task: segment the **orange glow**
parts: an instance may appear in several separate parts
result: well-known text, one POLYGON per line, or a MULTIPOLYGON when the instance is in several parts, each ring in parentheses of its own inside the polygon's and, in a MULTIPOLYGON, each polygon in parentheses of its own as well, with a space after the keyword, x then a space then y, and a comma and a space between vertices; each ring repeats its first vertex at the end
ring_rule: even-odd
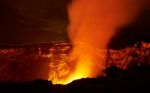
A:
POLYGON ((90 61, 90 57, 87 56, 85 57, 78 58, 80 59, 77 64, 77 67, 76 67, 74 72, 68 79, 69 82, 75 80, 83 78, 85 78, 89 77, 90 73, 91 75, 91 68, 92 70, 91 66, 92 68, 92 63, 91 62, 93 61, 90 61), (86 65, 85 63, 86 61, 86 65), (86 57, 87 57, 87 58, 86 59, 86 57))
POLYGON ((139 6, 139 2, 136 1, 138 0, 72 0, 72 5, 71 3, 69 7, 69 11, 70 23, 68 29, 68 34, 73 45, 73 50, 71 54, 71 60, 76 63, 69 63, 74 65, 73 73, 70 74, 68 80, 71 81, 77 79, 89 77, 91 78, 95 77, 99 75, 103 75, 103 71, 105 68, 105 55, 107 55, 103 52, 98 51, 101 50, 107 50, 107 46, 110 40, 114 35, 116 33, 116 29, 121 26, 129 23, 134 20, 136 14, 138 14, 139 6))
MULTIPOLYGON (((58 52, 58 47, 50 48, 50 50, 53 54, 43 55, 43 57, 50 58, 50 65, 49 63, 50 69, 49 80, 52 81, 53 84, 67 84, 75 80, 77 80, 83 78, 89 78, 96 77, 96 75, 102 75, 102 71, 101 74, 100 72, 104 66, 104 65, 97 62, 99 64, 93 64, 93 62, 95 62, 94 58, 96 57, 100 59, 105 59, 104 55, 102 54, 105 54, 109 51, 105 50, 100 50, 95 52, 95 51, 86 45, 86 47, 79 47, 75 49, 79 49, 80 50, 75 50, 70 53, 74 56, 71 56, 63 53, 65 52, 63 51, 70 50, 72 49, 67 45, 65 47, 61 46, 63 44, 60 44, 59 49, 61 50, 58 52), (86 52, 84 51, 88 51, 86 54, 82 54, 86 52), (60 54, 55 53, 56 50, 58 53, 60 54), (100 56, 95 56, 98 55, 100 56), (78 59, 80 60, 75 60, 78 59), (89 49, 87 50, 85 49, 89 49), (98 72, 99 74, 97 74, 98 72), (77 52, 79 53, 76 53, 77 52), (101 54, 103 55, 100 55, 101 54)), ((110 55, 108 56, 107 54, 107 66, 108 68, 111 64, 115 64, 118 67, 123 69, 127 69, 128 64, 134 60, 134 58, 132 55, 133 51, 135 53, 137 53, 138 57, 136 60, 140 61, 136 63, 141 64, 140 62, 144 62, 143 60, 150 54, 149 52, 150 44, 148 43, 141 42, 141 49, 136 43, 133 47, 129 47, 121 50, 109 50, 110 55), (146 51, 147 50, 149 51, 146 51), (112 63, 113 62, 115 63, 112 63)))
MULTIPOLYGON (((74 73, 71 74, 71 76, 68 77, 67 79, 64 80, 61 80, 60 82, 55 82, 57 84, 59 83, 59 84, 67 84, 73 81, 73 80, 77 80, 82 78, 86 78, 89 77, 89 74, 91 73, 90 70, 89 70, 90 68, 87 68, 87 67, 90 67, 90 64, 88 65, 87 64, 81 64, 76 68, 76 71, 74 73)), ((84 59, 81 60, 84 61, 84 62, 81 63, 84 63, 85 61, 88 62, 88 60, 84 59)), ((81 62, 81 61, 80 61, 81 62)))
POLYGON ((70 61, 67 63, 69 67, 69 72, 67 76, 61 80, 60 81, 62 82, 54 82, 56 83, 60 83, 65 84, 77 79, 89 77, 90 78, 96 77, 100 75, 103 75, 103 71, 105 68, 105 53, 100 51, 101 50, 107 50, 107 46, 110 40, 115 34, 117 32, 116 29, 133 21, 137 14, 138 14, 139 6, 139 2, 136 1, 138 0, 72 0, 72 2, 69 6, 68 8, 68 12, 70 20, 70 23, 68 27, 68 34, 71 42, 73 46, 73 49, 70 55, 70 61))

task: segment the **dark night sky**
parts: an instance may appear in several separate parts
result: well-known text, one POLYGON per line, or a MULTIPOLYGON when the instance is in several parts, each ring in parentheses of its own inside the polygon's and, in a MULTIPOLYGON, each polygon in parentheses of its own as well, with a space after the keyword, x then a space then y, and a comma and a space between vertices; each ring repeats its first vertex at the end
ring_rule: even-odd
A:
POLYGON ((46 42, 57 41, 61 41, 68 40, 66 31, 68 22, 67 5, 70 2, 67 0, 0 0, 0 44, 14 44, 31 43, 46 42))

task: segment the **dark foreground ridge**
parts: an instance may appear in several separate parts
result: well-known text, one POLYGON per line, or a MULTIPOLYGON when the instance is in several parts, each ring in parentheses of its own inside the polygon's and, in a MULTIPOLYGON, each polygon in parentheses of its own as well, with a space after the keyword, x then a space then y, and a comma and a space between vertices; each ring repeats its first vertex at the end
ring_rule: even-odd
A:
POLYGON ((0 93, 138 93, 150 93, 150 85, 149 87, 150 81, 150 65, 146 64, 141 64, 140 66, 136 66, 132 68, 125 70, 118 68, 114 66, 109 68, 104 71, 106 75, 105 77, 100 77, 89 79, 91 78, 82 79, 74 81, 71 83, 67 85, 53 85, 50 81, 42 80, 36 80, 34 81, 21 83, 17 82, 10 82, 12 81, 6 82, 1 82, 0 85, 0 93))

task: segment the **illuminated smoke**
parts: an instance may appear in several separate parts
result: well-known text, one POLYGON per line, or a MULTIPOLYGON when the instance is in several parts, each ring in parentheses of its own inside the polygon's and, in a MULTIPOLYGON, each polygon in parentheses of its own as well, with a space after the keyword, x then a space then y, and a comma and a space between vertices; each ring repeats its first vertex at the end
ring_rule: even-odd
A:
POLYGON ((73 0, 71 4, 69 5, 68 12, 69 10, 70 23, 68 27, 68 34, 71 41, 73 45, 73 50, 71 54, 71 60, 70 64, 72 68, 72 73, 68 79, 68 82, 77 79, 89 77, 95 77, 99 75, 102 75, 102 70, 105 69, 105 54, 104 49, 105 51, 110 40, 115 34, 117 32, 116 29, 124 25, 126 25, 132 22, 136 17, 140 10, 140 1, 136 0, 73 0))

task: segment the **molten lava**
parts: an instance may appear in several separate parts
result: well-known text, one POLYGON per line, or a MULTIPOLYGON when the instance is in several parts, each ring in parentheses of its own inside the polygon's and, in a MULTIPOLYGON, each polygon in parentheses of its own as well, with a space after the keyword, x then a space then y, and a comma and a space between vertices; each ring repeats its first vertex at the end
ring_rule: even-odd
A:
POLYGON ((102 57, 106 58, 102 55, 98 56, 95 56, 100 54, 106 54, 107 64, 106 66, 108 67, 112 66, 112 64, 117 66, 118 67, 125 69, 131 64, 133 64, 129 66, 131 67, 135 65, 140 65, 144 62, 150 64, 150 43, 139 42, 132 47, 128 47, 124 49, 118 50, 108 50, 110 51, 104 50, 98 50, 96 51, 89 46, 88 45, 81 47, 78 46, 78 53, 77 52, 76 54, 77 50, 71 51, 72 47, 68 42, 64 43, 60 42, 55 42, 57 43, 47 44, 42 44, 32 45, 22 46, 15 48, 16 46, 15 47, 3 48, 0 49, 0 63, 1 61, 0 68, 0 74, 4 76, 0 77, 0 81, 15 81, 20 82, 30 81, 38 79, 44 79, 44 80, 48 78, 54 84, 66 84, 71 82, 74 80, 82 78, 90 77, 94 77, 93 74, 98 72, 94 71, 94 72, 90 69, 94 69, 100 64, 94 64, 91 62, 96 62, 91 58, 98 57, 102 57), (87 54, 83 54, 84 52, 85 50, 87 54), (78 58, 81 60, 74 60, 78 58), (73 56, 70 55, 75 55, 73 56))

